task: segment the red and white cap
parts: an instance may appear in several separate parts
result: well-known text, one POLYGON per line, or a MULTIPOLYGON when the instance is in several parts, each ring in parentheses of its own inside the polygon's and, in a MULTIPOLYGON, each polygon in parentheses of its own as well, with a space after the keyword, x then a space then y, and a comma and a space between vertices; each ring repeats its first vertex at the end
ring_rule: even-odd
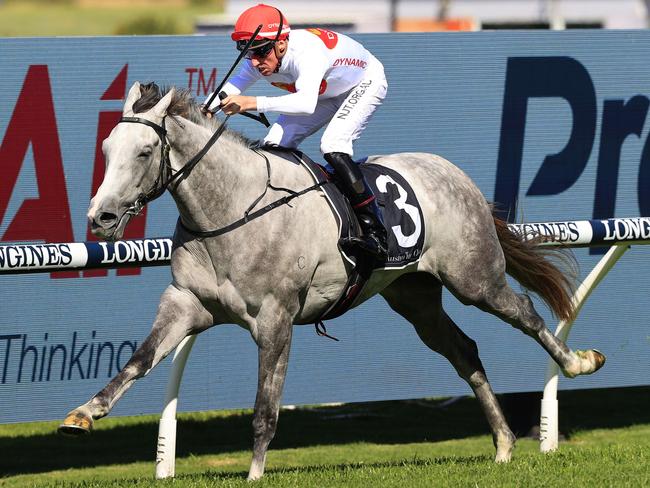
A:
POLYGON ((239 41, 250 39, 261 23, 262 27, 255 40, 282 40, 288 37, 290 30, 289 24, 283 14, 277 8, 263 4, 259 4, 244 11, 239 17, 234 27, 234 31, 231 35, 232 40, 239 41), (282 26, 280 29, 280 22, 282 22, 282 26))

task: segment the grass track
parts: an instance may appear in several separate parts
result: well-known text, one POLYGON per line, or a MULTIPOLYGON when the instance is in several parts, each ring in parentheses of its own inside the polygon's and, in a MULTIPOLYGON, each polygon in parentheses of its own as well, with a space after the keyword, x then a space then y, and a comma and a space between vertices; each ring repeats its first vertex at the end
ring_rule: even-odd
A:
MULTIPOLYGON (((561 426, 568 439, 554 455, 539 454, 537 441, 520 439, 511 464, 497 465, 492 462, 494 450, 482 415, 474 398, 466 398, 444 409, 440 400, 365 403, 339 406, 302 408, 282 411, 278 432, 269 452, 266 477, 255 487, 313 486, 322 487, 347 486, 567 486, 650 486, 650 387, 566 392, 561 395, 561 426)), ((0 486, 81 486, 86 487, 251 486, 244 480, 250 459, 251 411, 186 413, 179 417, 176 481, 156 482, 153 478, 153 463, 157 425, 156 416, 102 419, 92 436, 80 439, 63 438, 53 434, 58 422, 21 424, 0 426, 0 486)))

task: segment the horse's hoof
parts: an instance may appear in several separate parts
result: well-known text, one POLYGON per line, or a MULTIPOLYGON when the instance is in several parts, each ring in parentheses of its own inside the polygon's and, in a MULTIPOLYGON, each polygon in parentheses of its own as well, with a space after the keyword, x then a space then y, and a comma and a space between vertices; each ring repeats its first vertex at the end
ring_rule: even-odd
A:
POLYGON ((498 464, 505 463, 509 463, 511 460, 512 454, 512 450, 503 450, 501 451, 497 450, 494 461, 498 464))
POLYGON ((594 350, 586 351, 587 354, 591 354, 592 358, 593 359, 591 359, 595 367, 595 369, 593 369, 592 373, 597 371, 602 368, 606 361, 606 356, 596 349, 592 349, 594 350))
POLYGON ((58 433, 71 436, 80 436, 91 432, 93 425, 93 418, 77 410, 75 410, 67 415, 67 416, 63 422, 58 428, 58 433))
POLYGON ((572 370, 562 370, 563 374, 568 378, 572 378, 579 375, 586 375, 591 374, 599 370, 606 363, 606 357, 598 350, 593 349, 584 351, 580 350, 576 350, 575 353, 578 359, 577 363, 572 370))
POLYGON ((496 453, 494 461, 497 463, 506 463, 511 461, 512 453, 515 446, 516 439, 513 433, 511 432, 497 434, 494 438, 494 442, 496 449, 496 453))

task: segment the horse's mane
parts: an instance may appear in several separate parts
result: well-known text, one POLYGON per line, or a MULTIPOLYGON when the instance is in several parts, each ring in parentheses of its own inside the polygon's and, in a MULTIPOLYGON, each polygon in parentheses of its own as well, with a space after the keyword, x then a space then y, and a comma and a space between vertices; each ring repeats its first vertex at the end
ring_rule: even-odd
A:
MULTIPOLYGON (((222 120, 216 117, 208 118, 200 111, 200 106, 194 99, 190 90, 186 88, 171 87, 164 87, 160 88, 156 83, 152 82, 140 85, 141 97, 133 104, 133 113, 140 113, 145 112, 154 107, 164 95, 174 88, 174 95, 168 108, 168 114, 171 116, 180 116, 208 129, 213 132, 220 127, 222 120)), ((247 147, 251 146, 254 142, 237 131, 227 128, 224 133, 225 136, 238 142, 247 147)))

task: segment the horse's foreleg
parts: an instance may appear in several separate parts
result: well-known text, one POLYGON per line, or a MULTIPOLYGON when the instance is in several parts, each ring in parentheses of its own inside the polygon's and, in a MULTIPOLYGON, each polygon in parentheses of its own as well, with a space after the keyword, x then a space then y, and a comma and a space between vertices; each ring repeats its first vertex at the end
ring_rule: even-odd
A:
POLYGON ((253 425, 254 436, 253 455, 248 477, 249 481, 259 479, 264 473, 266 455, 269 445, 275 434, 278 418, 280 404, 287 368, 292 335, 292 322, 293 316, 282 307, 277 305, 270 305, 261 309, 257 319, 257 327, 255 337, 258 347, 258 387, 254 410, 253 425))
POLYGON ((441 354, 447 358, 459 374, 471 387, 483 410, 491 429, 496 450, 495 462, 506 462, 510 460, 515 441, 515 437, 508 426, 496 397, 492 390, 479 357, 476 343, 463 333, 445 313, 442 307, 441 284, 430 275, 422 273, 403 275, 382 293, 391 308, 411 322, 422 340, 430 349, 441 354))
POLYGON ((152 330, 121 371, 99 392, 88 402, 69 413, 59 428, 60 432, 68 434, 84 434, 92 430, 94 420, 106 416, 120 398, 137 379, 143 377, 173 350, 186 336, 194 331, 203 329, 212 325, 212 318, 193 295, 170 285, 162 295, 157 314, 152 330))

